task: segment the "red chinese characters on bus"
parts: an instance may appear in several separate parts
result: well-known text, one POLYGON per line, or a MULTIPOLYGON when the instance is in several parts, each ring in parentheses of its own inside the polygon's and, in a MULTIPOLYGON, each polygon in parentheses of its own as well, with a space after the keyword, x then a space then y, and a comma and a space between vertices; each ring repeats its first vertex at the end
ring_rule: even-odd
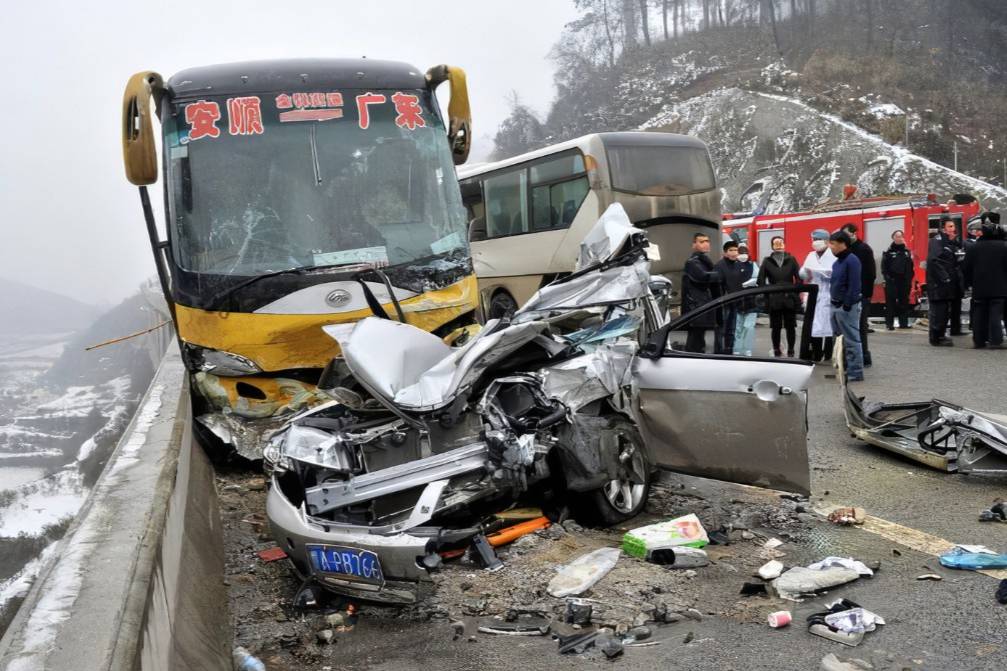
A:
POLYGON ((380 104, 385 103, 387 99, 385 95, 368 92, 368 93, 357 95, 356 100, 358 115, 358 124, 360 129, 365 129, 369 128, 370 119, 369 116, 369 106, 375 104, 380 104))
POLYGON ((308 121, 323 121, 342 118, 343 95, 339 92, 296 92, 292 94, 282 93, 276 96, 275 101, 276 106, 279 111, 279 122, 308 121))
POLYGON ((186 105, 185 112, 185 120, 190 125, 189 136, 190 141, 206 137, 217 138, 220 134, 220 130, 215 125, 221 116, 220 109, 217 102, 202 100, 186 105))
POLYGON ((425 126, 425 121, 422 116, 422 110, 419 105, 419 99, 417 95, 397 92, 390 97, 395 107, 396 115, 395 122, 398 127, 413 130, 417 127, 421 127, 425 126))
POLYGON ((227 104, 229 120, 229 134, 234 135, 243 135, 262 134, 264 130, 261 111, 261 102, 259 96, 246 96, 227 99, 227 104))

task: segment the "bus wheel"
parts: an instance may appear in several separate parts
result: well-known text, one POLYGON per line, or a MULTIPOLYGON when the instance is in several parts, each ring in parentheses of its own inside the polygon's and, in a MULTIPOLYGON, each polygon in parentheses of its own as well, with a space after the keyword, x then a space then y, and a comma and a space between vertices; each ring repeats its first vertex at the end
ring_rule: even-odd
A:
POLYGON ((518 308, 515 300, 507 292, 498 292, 491 299, 487 316, 491 319, 497 319, 510 318, 518 308))

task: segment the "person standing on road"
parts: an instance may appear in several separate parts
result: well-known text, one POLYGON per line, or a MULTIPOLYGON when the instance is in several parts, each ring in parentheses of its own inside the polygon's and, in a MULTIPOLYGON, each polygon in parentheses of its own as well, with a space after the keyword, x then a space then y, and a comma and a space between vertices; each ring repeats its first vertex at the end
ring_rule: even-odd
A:
POLYGON ((850 250, 860 261, 862 286, 861 288, 862 306, 860 317, 860 328, 864 367, 871 367, 872 359, 868 344, 869 324, 868 320, 877 272, 876 262, 872 248, 858 237, 858 227, 852 223, 848 223, 840 228, 846 232, 851 241, 850 250))
POLYGON ((812 250, 806 258, 800 270, 800 276, 805 282, 818 285, 819 289, 814 307, 814 316, 812 325, 811 342, 812 360, 816 362, 828 361, 832 356, 834 331, 832 324, 830 300, 830 283, 833 265, 836 259, 829 247, 829 233, 824 229, 816 229, 812 234, 812 250))
MULTIPOLYGON (((683 269, 682 290, 683 294, 682 315, 687 314, 719 296, 722 279, 708 255, 710 248, 710 237, 702 233, 696 233, 693 238, 692 252, 683 269)), ((687 327, 686 351, 700 353, 705 353, 705 344, 706 330, 717 327, 717 310, 712 310, 691 322, 687 327)))
MULTIPOLYGON (((787 357, 793 357, 796 338, 796 314, 800 306, 800 300, 797 293, 772 294, 767 297, 774 357, 783 357, 781 346, 781 330, 786 329, 787 341, 787 357)), ((795 258, 785 251, 784 237, 776 236, 771 239, 772 253, 764 259, 759 272, 757 283, 760 286, 794 285, 801 284, 799 273, 800 268, 795 258)))
POLYGON ((972 288, 973 321, 972 328, 973 347, 977 349, 988 347, 998 349, 1003 348, 1003 333, 1001 325, 1007 293, 1007 242, 996 239, 997 235, 996 225, 984 217, 982 234, 974 244, 969 245, 963 264, 964 286, 972 288))
POLYGON ((843 336, 844 346, 844 356, 848 381, 862 381, 864 377, 863 350, 860 341, 860 312, 862 308, 862 271, 859 260, 851 251, 851 240, 845 232, 841 230, 830 235, 829 245, 837 260, 833 263, 830 287, 831 315, 834 331, 843 336))
POLYGON ((951 346, 954 342, 945 336, 953 303, 959 300, 959 273, 957 257, 958 247, 955 241, 955 226, 952 220, 945 216, 942 220, 941 232, 929 241, 926 272, 927 289, 929 304, 929 341, 932 346, 951 346))
MULTIPOLYGON (((722 291, 726 294, 740 291, 744 280, 741 275, 741 268, 738 261, 739 251, 739 244, 732 239, 723 244, 723 256, 714 266, 722 278, 722 291)), ((733 303, 721 307, 721 320, 715 330, 714 352, 722 354, 733 354, 736 323, 738 312, 738 303, 733 303)))
MULTIPOLYGON (((734 341, 734 355, 751 357, 753 351, 756 319, 758 315, 757 302, 755 298, 747 298, 738 305, 734 341)), ((738 246, 738 270, 741 280, 741 288, 748 288, 756 285, 759 272, 759 265, 750 259, 747 244, 741 242, 738 246)))
POLYGON ((900 329, 909 328, 908 320, 910 288, 914 272, 912 255, 905 243, 904 233, 899 229, 892 233, 892 243, 882 256, 881 270, 884 283, 886 300, 885 317, 887 330, 892 331, 897 316, 900 329))

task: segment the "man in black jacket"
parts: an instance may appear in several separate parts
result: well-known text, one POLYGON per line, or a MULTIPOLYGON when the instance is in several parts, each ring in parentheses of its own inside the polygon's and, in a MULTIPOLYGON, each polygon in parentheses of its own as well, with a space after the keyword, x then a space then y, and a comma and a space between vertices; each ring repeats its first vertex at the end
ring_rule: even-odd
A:
MULTIPOLYGON (((741 291, 745 278, 742 277, 741 266, 737 259, 739 252, 739 245, 735 240, 730 240, 723 245, 723 257, 713 266, 720 274, 723 283, 721 289, 726 294, 741 291)), ((733 354, 734 346, 736 321, 740 303, 726 305, 722 309, 722 320, 715 330, 714 349, 715 353, 733 354)))
POLYGON ((877 274, 877 266, 872 248, 858 237, 858 227, 851 222, 842 226, 841 230, 847 233, 851 240, 850 252, 856 256, 860 262, 861 268, 862 294, 862 308, 860 318, 860 328, 864 367, 871 367, 872 359, 868 346, 869 323, 868 319, 873 292, 877 274))
POLYGON ((952 305, 956 301, 960 302, 959 294, 960 282, 957 255, 959 249, 955 239, 955 223, 948 217, 944 217, 940 232, 929 241, 926 272, 927 292, 930 305, 929 316, 929 343, 934 346, 950 346, 954 343, 945 336, 952 305))
POLYGON ((1003 333, 1001 324, 1007 292, 1007 242, 997 239, 995 224, 984 218, 982 234, 974 243, 969 245, 963 264, 964 286, 972 288, 973 319, 972 332, 974 347, 978 349, 989 347, 998 349, 1003 347, 1003 333))
MULTIPOLYGON (((708 255, 710 248, 710 237, 702 233, 696 233, 693 239, 692 254, 686 262, 683 269, 682 290, 683 299, 682 306, 682 315, 687 314, 719 296, 722 279, 708 255)), ((701 353, 705 352, 705 339, 706 331, 717 326, 717 310, 712 310, 694 320, 687 325, 686 351, 701 353)))
POLYGON ((886 326, 889 331, 894 330, 894 323, 897 315, 900 328, 904 329, 908 328, 909 294, 914 272, 912 255, 905 243, 904 234, 900 229, 892 233, 892 243, 882 256, 881 269, 885 284, 886 304, 885 314, 886 326))

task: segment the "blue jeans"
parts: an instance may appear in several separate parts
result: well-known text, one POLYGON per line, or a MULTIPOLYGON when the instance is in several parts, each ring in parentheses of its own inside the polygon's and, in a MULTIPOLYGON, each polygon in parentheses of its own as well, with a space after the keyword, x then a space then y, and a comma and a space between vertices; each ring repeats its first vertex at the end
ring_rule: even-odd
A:
POLYGON ((742 312, 737 315, 734 340, 734 349, 733 353, 736 355, 752 356, 757 314, 756 310, 749 312, 742 312))
POLYGON ((831 319, 834 332, 838 335, 842 335, 844 340, 844 351, 847 375, 849 380, 863 380, 864 366, 863 352, 860 335, 860 318, 862 306, 858 303, 852 306, 849 311, 844 310, 842 306, 838 307, 832 306, 831 319))

